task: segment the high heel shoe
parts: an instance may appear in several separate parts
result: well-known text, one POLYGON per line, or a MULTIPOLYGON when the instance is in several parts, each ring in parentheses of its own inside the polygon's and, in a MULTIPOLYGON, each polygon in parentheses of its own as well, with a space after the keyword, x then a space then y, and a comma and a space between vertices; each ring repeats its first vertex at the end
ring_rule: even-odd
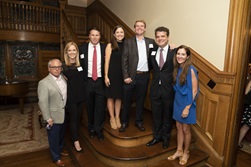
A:
POLYGON ((117 129, 117 125, 116 124, 114 116, 113 119, 111 116, 110 121, 110 125, 112 129, 117 129))
POLYGON ((179 163, 180 165, 184 165, 188 163, 187 162, 189 158, 189 151, 187 151, 186 155, 187 153, 187 157, 185 158, 184 159, 185 155, 184 157, 185 154, 183 154, 183 155, 180 159, 179 163))
POLYGON ((119 117, 115 117, 116 124, 119 129, 121 126, 120 118, 119 117))
POLYGON ((83 152, 83 148, 80 147, 79 141, 75 141, 73 144, 76 151, 79 152, 83 152), (77 149, 76 147, 77 146, 81 149, 77 149))
POLYGON ((178 150, 174 153, 176 154, 172 154, 174 155, 168 157, 167 159, 170 160, 174 160, 179 158, 183 156, 183 151, 182 150, 178 150))
POLYGON ((243 148, 243 146, 244 145, 240 144, 239 143, 238 148, 242 149, 240 148, 243 148))

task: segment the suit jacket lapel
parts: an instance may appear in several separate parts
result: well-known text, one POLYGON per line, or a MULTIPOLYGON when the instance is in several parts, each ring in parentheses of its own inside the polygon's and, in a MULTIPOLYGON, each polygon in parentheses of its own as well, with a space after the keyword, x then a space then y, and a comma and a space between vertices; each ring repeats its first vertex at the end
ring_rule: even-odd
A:
POLYGON ((132 45, 133 49, 132 49, 135 53, 135 54, 137 57, 138 59, 138 53, 137 40, 136 36, 134 36, 134 40, 132 40, 132 45))
MULTIPOLYGON (((85 46, 86 47, 85 50, 85 57, 86 55, 85 62, 84 61, 86 69, 87 71, 88 69, 88 56, 89 58, 88 54, 89 44, 88 42, 85 46)), ((88 71, 87 74, 88 76, 88 71)))
POLYGON ((146 37, 145 39, 146 49, 147 57, 149 57, 149 44, 150 46, 149 41, 146 37))
POLYGON ((150 56, 152 57, 153 61, 152 60, 153 66, 154 66, 158 67, 159 70, 159 67, 159 66, 157 62, 156 58, 158 47, 156 47, 151 51, 150 56), (155 52, 155 53, 153 56, 152 54, 155 52))
POLYGON ((164 64, 162 68, 163 69, 166 64, 167 60, 168 60, 169 54, 171 51, 169 44, 168 47, 168 52, 166 54, 166 58, 164 64))
POLYGON ((54 77, 50 76, 50 73, 47 77, 49 82, 52 84, 52 87, 53 85, 60 94, 62 97, 62 95, 61 91, 56 82, 53 78, 54 77))

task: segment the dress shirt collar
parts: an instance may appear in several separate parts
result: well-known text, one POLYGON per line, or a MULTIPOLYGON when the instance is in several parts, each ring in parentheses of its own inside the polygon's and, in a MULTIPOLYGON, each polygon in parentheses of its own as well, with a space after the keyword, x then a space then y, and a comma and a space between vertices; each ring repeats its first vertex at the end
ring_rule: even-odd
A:
MULTIPOLYGON (((163 52, 167 53, 169 48, 169 47, 168 43, 163 49, 163 52)), ((158 50, 159 53, 161 48, 161 47, 159 47, 158 50)))
POLYGON ((54 75, 50 74, 53 78, 55 81, 60 81, 62 79, 60 74, 59 77, 55 77, 54 75))

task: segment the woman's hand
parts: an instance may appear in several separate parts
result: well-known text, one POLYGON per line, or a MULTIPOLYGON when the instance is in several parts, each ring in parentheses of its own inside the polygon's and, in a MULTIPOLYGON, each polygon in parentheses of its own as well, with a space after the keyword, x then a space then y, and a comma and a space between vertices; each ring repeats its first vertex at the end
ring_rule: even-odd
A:
POLYGON ((181 115, 182 118, 184 118, 188 117, 189 112, 189 108, 185 107, 181 115))
POLYGON ((105 84, 108 88, 110 85, 110 81, 108 77, 109 76, 105 76, 105 84))

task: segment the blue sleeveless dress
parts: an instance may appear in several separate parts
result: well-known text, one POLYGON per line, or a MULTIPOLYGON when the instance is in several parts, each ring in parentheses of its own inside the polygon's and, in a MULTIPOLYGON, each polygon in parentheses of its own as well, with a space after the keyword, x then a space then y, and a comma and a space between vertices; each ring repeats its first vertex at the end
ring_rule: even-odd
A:
MULTIPOLYGON (((176 83, 174 86, 175 93, 174 102, 173 115, 173 119, 181 123, 190 124, 195 124, 196 122, 196 99, 198 95, 198 92, 195 99, 193 101, 192 88, 192 80, 191 69, 194 70, 197 80, 198 80, 197 70, 192 66, 190 66, 186 78, 186 82, 184 85, 180 85, 179 82, 179 77, 182 70, 182 68, 181 67, 178 71, 176 83), (183 110, 188 104, 192 104, 189 110, 189 112, 188 117, 184 118, 183 119, 181 115, 183 110)), ((198 91, 199 93, 199 89, 198 87, 198 91)))

